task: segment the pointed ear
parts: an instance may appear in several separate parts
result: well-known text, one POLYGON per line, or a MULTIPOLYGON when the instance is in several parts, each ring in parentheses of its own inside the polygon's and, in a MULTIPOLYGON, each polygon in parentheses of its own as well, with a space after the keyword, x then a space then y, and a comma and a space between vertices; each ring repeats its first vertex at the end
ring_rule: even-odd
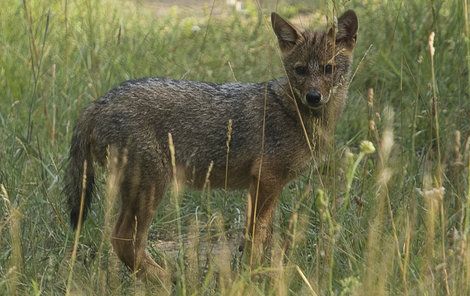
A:
POLYGON ((353 10, 347 10, 344 14, 340 16, 338 20, 338 24, 336 36, 336 43, 344 43, 351 47, 354 47, 357 39, 358 21, 357 16, 353 10))
POLYGON ((286 52, 293 48, 295 44, 302 40, 302 36, 299 30, 276 13, 274 11, 271 15, 271 20, 273 29, 278 39, 279 45, 282 52, 286 52))

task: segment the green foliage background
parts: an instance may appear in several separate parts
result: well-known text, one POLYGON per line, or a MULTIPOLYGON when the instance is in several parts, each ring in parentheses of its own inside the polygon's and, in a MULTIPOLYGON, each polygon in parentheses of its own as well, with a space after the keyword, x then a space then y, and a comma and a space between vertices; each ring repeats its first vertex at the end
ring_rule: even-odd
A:
MULTIPOLYGON (((276 6, 281 14, 295 21, 299 15, 308 16, 314 27, 327 25, 322 17, 351 8, 358 13, 360 24, 355 60, 355 72, 346 109, 336 133, 336 147, 327 167, 306 176, 286 188, 276 218, 276 246, 290 245, 281 267, 256 271, 261 277, 253 279, 249 270, 233 268, 232 258, 226 264, 231 272, 223 279, 218 265, 211 262, 194 273, 179 260, 167 259, 176 271, 176 284, 167 288, 174 294, 336 294, 340 295, 429 294, 470 295, 470 174, 469 170, 470 102, 470 42, 467 0, 439 1, 418 0, 404 1, 291 1, 276 3, 264 1, 260 11, 257 2, 248 1, 244 13, 227 8, 220 14, 210 15, 211 7, 190 15, 174 8, 158 18, 145 2, 74 0, 67 1, 3 0, 0 11, 0 215, 0 292, 12 294, 61 294, 66 292, 73 238, 61 191, 63 172, 73 125, 81 109, 121 81, 144 76, 160 76, 217 82, 234 81, 265 81, 284 74, 268 16, 276 6), (362 140, 371 140, 379 152, 365 157, 353 173, 351 165, 359 153, 358 147, 362 140), (435 55, 431 62, 428 39, 431 32, 435 32, 435 55), (351 172, 353 177, 350 190, 345 185, 351 172), (352 197, 348 208, 343 206, 346 195, 352 197)), ((190 234, 199 233, 200 237, 212 241, 216 237, 232 237, 242 232, 243 222, 237 222, 244 210, 244 193, 229 194, 219 191, 208 194, 185 192, 180 214, 169 200, 161 206, 151 230, 151 240, 183 241, 190 234), (183 226, 183 237, 176 232, 178 223, 183 226), (222 226, 218 228, 210 223, 220 218, 222 226), (192 227, 196 216, 198 220, 196 231, 192 227)), ((137 282, 117 264, 102 232, 105 190, 102 184, 93 205, 93 210, 80 239, 78 256, 69 289, 76 294, 105 294, 152 292, 152 288, 137 282)), ((165 257, 157 248, 150 248, 154 257, 165 257)))

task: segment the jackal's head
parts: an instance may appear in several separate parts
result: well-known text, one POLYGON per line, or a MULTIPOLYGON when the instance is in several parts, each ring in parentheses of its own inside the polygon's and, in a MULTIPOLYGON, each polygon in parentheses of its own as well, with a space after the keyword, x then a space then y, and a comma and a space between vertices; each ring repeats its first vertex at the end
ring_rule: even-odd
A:
POLYGON ((340 100, 333 104, 341 109, 347 92, 349 72, 352 61, 352 53, 355 46, 358 26, 357 17, 353 10, 348 10, 338 20, 336 25, 326 31, 301 31, 274 12, 271 16, 272 26, 277 37, 281 51, 283 63, 293 92, 303 105, 316 110, 320 110, 333 100, 340 100))

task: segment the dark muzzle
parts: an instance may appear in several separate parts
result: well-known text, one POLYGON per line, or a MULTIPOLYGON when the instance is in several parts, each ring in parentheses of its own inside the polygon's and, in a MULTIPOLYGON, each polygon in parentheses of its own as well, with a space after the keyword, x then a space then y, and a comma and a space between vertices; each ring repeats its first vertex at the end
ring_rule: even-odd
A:
POLYGON ((306 103, 307 103, 309 107, 316 108, 322 107, 321 106, 325 103, 322 101, 322 97, 321 95, 318 91, 314 90, 310 90, 306 95, 306 103))

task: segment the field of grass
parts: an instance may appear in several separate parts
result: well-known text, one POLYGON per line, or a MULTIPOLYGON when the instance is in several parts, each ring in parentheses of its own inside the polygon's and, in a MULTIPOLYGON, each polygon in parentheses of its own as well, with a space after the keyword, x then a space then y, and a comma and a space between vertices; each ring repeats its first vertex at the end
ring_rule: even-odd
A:
MULTIPOLYGON (((237 256, 229 254, 236 239, 242 232, 246 193, 242 192, 184 192, 181 204, 168 197, 160 207, 151 229, 149 252, 175 274, 175 284, 159 287, 159 293, 202 295, 470 295, 470 36, 468 0, 439 1, 435 0, 312 1, 278 1, 277 11, 295 21, 300 13, 316 25, 325 26, 324 17, 351 7, 358 13, 360 25, 353 77, 348 103, 337 129, 334 150, 325 165, 311 171, 285 188, 275 220, 271 265, 251 271, 237 263, 237 256), (370 155, 359 147, 362 140, 371 141, 378 150, 370 155), (210 254, 213 245, 216 255, 210 254)), ((249 2, 243 13, 227 8, 222 15, 211 15, 210 7, 194 16, 182 15, 174 8, 159 17, 141 1, 96 0, 2 0, 0 13, 0 294, 63 294, 104 295, 157 293, 154 286, 146 286, 123 268, 111 250, 109 236, 112 207, 106 202, 113 191, 105 175, 101 177, 92 210, 79 239, 77 257, 72 259, 74 235, 70 228, 62 189, 64 168, 73 125, 82 108, 123 80, 147 76, 163 76, 217 82, 230 81, 255 82, 268 80, 284 74, 268 17, 275 4, 264 0, 262 15, 256 2, 249 2)))

